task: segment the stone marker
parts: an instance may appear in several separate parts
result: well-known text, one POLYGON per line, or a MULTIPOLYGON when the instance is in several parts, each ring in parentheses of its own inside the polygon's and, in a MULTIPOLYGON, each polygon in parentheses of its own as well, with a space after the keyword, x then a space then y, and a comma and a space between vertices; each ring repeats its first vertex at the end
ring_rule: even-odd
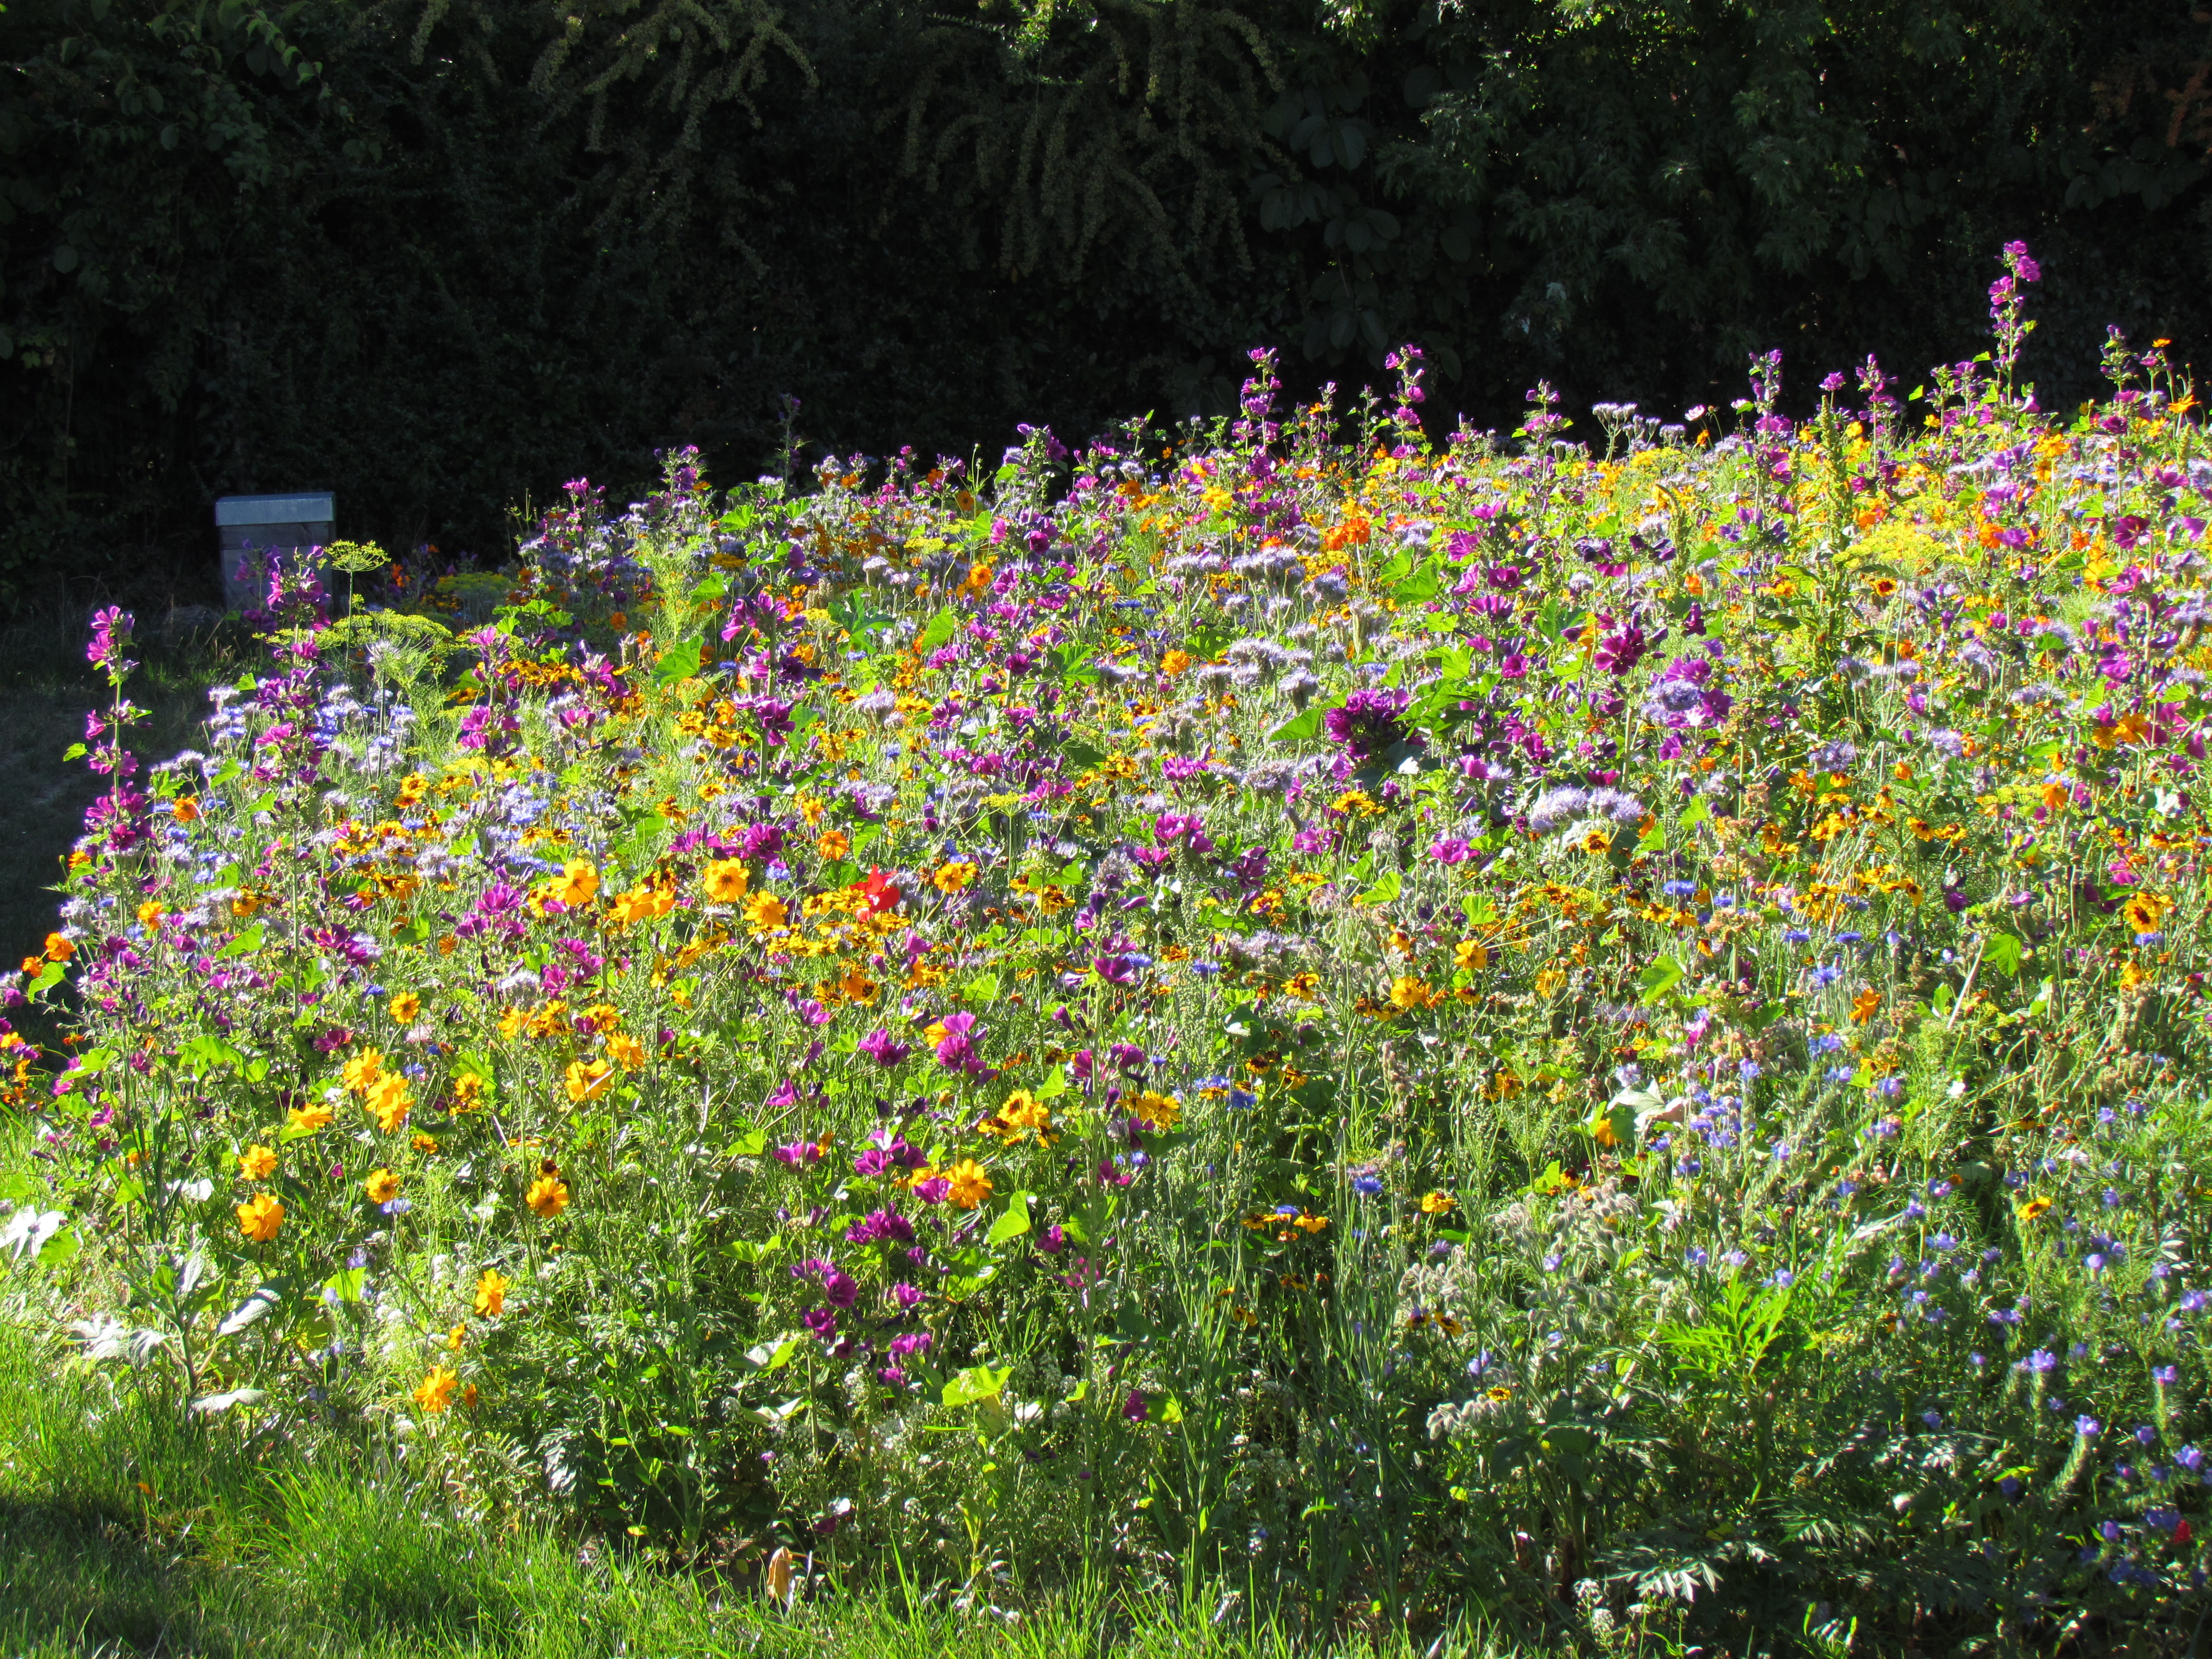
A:
POLYGON ((222 574, 226 609, 236 611, 259 607, 266 599, 268 565, 272 556, 289 568, 304 562, 311 550, 319 550, 331 541, 335 497, 330 493, 304 492, 282 495, 234 495, 216 499, 214 515, 221 540, 222 574))

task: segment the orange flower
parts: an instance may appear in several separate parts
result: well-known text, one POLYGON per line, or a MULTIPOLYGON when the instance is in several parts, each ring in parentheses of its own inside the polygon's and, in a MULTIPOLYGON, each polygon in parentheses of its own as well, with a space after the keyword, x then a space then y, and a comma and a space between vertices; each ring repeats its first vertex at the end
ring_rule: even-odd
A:
POLYGON ((274 1239, 284 1218, 284 1206, 272 1195, 264 1193, 236 1206, 237 1219, 241 1231, 246 1238, 256 1243, 266 1243, 274 1239))
POLYGON ((1882 1000, 1879 994, 1869 988, 1863 989, 1854 998, 1850 1006, 1850 1018, 1854 1023, 1863 1024, 1871 1020, 1881 1007, 1882 1000))
POLYGON ((238 1157, 241 1178, 256 1181, 267 1179, 278 1167, 277 1155, 273 1148, 262 1145, 251 1145, 238 1157))
POLYGON ((434 1367, 414 1392, 412 1396, 418 1407, 427 1414, 436 1415, 447 1411, 460 1382, 456 1372, 445 1366, 434 1367))
POLYGON ((552 883, 552 896, 565 906, 573 908, 589 904, 599 888, 599 876, 596 867, 586 860, 578 859, 566 863, 561 876, 552 883))
POLYGON ((990 1195, 993 1188, 989 1175, 974 1159, 963 1159, 942 1172, 949 1179, 948 1200, 956 1206, 963 1209, 974 1209, 990 1195))
POLYGON ((381 1205, 398 1197, 401 1186, 400 1179, 387 1169, 380 1168, 370 1174, 364 1182, 363 1189, 369 1201, 381 1205))
POLYGON ((503 1314, 505 1295, 513 1282, 495 1270, 487 1269, 480 1277, 475 1293, 474 1308, 478 1316, 495 1317, 503 1314))
POLYGON ((171 805, 172 815, 177 823, 188 823, 197 821, 202 815, 197 798, 192 796, 184 796, 177 799, 171 805))
POLYGON ((1456 1200, 1449 1192, 1439 1189, 1427 1194, 1420 1201, 1419 1206, 1423 1213, 1435 1215, 1446 1213, 1455 1207, 1456 1200))
POLYGON ((73 941, 58 933, 50 933, 46 937, 44 946, 44 954, 48 960, 58 963, 68 962, 74 955, 76 948, 73 941))
POLYGON ((732 860, 710 861, 702 875, 703 888, 709 902, 733 905, 744 896, 750 884, 750 872, 743 860, 732 860))
POLYGON ((845 860, 850 850, 850 838, 842 830, 834 830, 824 832, 817 841, 817 852, 824 859, 835 861, 845 860))
POLYGON ((379 1078, 369 1089, 366 1103, 376 1118, 380 1130, 385 1133, 395 1133, 406 1124, 414 1102, 405 1079, 397 1074, 387 1074, 379 1078))

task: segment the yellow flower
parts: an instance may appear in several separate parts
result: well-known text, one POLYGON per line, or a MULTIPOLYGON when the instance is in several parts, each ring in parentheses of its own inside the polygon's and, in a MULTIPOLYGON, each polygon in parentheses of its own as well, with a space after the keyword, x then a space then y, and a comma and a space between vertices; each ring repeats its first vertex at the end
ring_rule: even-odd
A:
POLYGON ((412 1137, 410 1143, 415 1151, 426 1156, 436 1155, 441 1149, 439 1142, 428 1133, 418 1133, 412 1137))
MULTIPOLYGON (((641 884, 617 896, 612 902, 611 914, 616 923, 626 927, 639 921, 665 915, 674 907, 673 890, 641 884)), ((738 873, 743 874, 744 867, 740 863, 738 873)))
POLYGON ((1424 1213, 1433 1215, 1447 1213, 1455 1207, 1456 1200, 1449 1192, 1439 1189, 1428 1193, 1420 1201, 1419 1207, 1424 1213))
POLYGON ((1489 949, 1482 943, 1473 939, 1460 941, 1455 947, 1455 963, 1456 967, 1473 971, 1480 971, 1487 967, 1489 959, 1489 949))
POLYGON ((1395 980, 1391 987, 1390 1000, 1393 1006, 1401 1011, 1412 1011, 1430 1007, 1439 1000, 1437 994, 1419 978, 1413 975, 1401 975, 1395 980))
POLYGON ((401 1185, 400 1179, 387 1169, 380 1168, 370 1174, 364 1182, 363 1189, 369 1200, 380 1205, 390 1201, 398 1194, 401 1185))
POLYGON ((745 912, 748 925, 756 936, 783 929, 787 924, 787 911, 783 901, 771 894, 761 893, 754 896, 746 902, 745 912))
POLYGON ((1178 1125, 1182 1111, 1181 1101, 1175 1097, 1145 1091, 1130 1107, 1132 1115, 1147 1123, 1157 1131, 1171 1131, 1178 1125))
POLYGON ((1294 1000, 1302 1001, 1313 1000, 1318 992, 1319 975, 1310 970, 1293 975, 1284 982, 1284 994, 1294 1000))
POLYGON ((238 1158, 241 1178, 256 1181, 267 1179, 279 1167, 276 1151, 266 1145, 250 1145, 238 1158))
POLYGON ((487 1269, 480 1277, 475 1291, 474 1310, 480 1317, 495 1317, 503 1314, 505 1295, 513 1282, 496 1271, 487 1269))
POLYGON ((963 1159, 942 1172, 949 1181, 948 1200, 956 1206, 963 1209, 974 1209, 990 1195, 993 1188, 989 1175, 974 1159, 963 1159))
POLYGON ((382 1075, 382 1057, 380 1051, 372 1048, 364 1051, 345 1063, 342 1073, 344 1085, 349 1091, 364 1096, 382 1075))
POLYGON ((647 1054, 644 1046, 635 1039, 625 1034, 615 1031, 605 1038, 606 1049, 611 1057, 626 1070, 635 1070, 646 1064, 647 1054))
POLYGON ((288 1114, 289 1127, 302 1133, 313 1133, 326 1126, 331 1121, 332 1113, 327 1105, 317 1104, 294 1106, 288 1114))
POLYGON ((550 1219, 558 1216, 569 1203, 569 1188, 560 1177, 556 1166, 549 1159, 541 1166, 542 1173, 526 1192, 526 1201, 533 1212, 542 1218, 550 1219))
POLYGON ((824 860, 842 860, 849 854, 851 843, 848 836, 842 830, 833 830, 823 834, 817 841, 817 851, 824 860))
POLYGON ((137 918, 141 924, 151 930, 157 930, 162 917, 166 913, 166 908, 157 902, 149 900, 137 906, 137 918))
POLYGON ((390 1011, 393 1019, 403 1024, 413 1023, 421 1009, 421 1000, 418 994, 408 991, 393 997, 390 1000, 390 1011))
POLYGON ((1167 678, 1176 678, 1188 671, 1193 665, 1195 659, 1190 653, 1179 649, 1171 649, 1163 656, 1160 672, 1167 678))
POLYGON ((2124 908, 2124 915, 2133 931, 2139 934, 2158 932, 2172 904, 2162 895, 2143 890, 2131 896, 2124 908))
POLYGON ((580 859, 568 861, 552 885, 552 896, 572 909, 589 904, 599 888, 599 874, 589 860, 580 859))
POLYGON ((580 1103, 595 1097, 604 1091, 613 1074, 612 1068, 605 1061, 570 1061, 566 1069, 565 1082, 568 1097, 572 1103, 580 1103))
POLYGON ((2023 1221, 2034 1221, 2052 1208, 2053 1201, 2047 1197, 2038 1196, 2031 1199, 2020 1207, 2019 1215, 2023 1221))
POLYGON ((424 1413, 433 1415, 441 1414, 447 1409, 459 1382, 458 1374, 448 1367, 435 1366, 413 1392, 413 1400, 424 1413))
POLYGON ((933 872, 929 878, 933 885, 947 896, 957 895, 973 881, 978 873, 978 866, 969 861, 955 861, 947 863, 933 872))
POLYGON ((457 1323, 449 1328, 447 1340, 447 1346, 450 1352, 458 1352, 465 1344, 466 1334, 466 1325, 457 1323))
POLYGON ((711 861, 704 871, 702 879, 703 888, 709 902, 733 905, 744 896, 750 884, 750 872, 743 860, 733 860, 711 861))
POLYGON ((1291 1225, 1310 1235, 1316 1234, 1328 1225, 1328 1218, 1303 1212, 1291 1219, 1291 1225))
POLYGON ((250 1240, 256 1243, 268 1243, 275 1237, 283 1220, 284 1208, 281 1202, 270 1194, 262 1194, 235 1207, 240 1231, 250 1240))
POLYGON ((1548 999, 1556 994, 1565 984, 1567 976, 1564 971, 1554 969, 1547 969, 1539 972, 1535 977, 1534 990, 1539 998, 1548 999))
POLYGON ((194 796, 182 796, 175 799, 171 805, 172 815, 177 823, 188 823, 198 820, 202 815, 198 801, 194 796))
POLYGON ((414 1102, 405 1079, 397 1074, 388 1074, 379 1078, 369 1089, 366 1103, 376 1117, 379 1127, 384 1133, 394 1133, 405 1125, 414 1102))
POLYGON ((461 1073, 453 1078, 451 1110, 456 1114, 477 1110, 483 1103, 483 1083, 480 1077, 473 1073, 461 1073))

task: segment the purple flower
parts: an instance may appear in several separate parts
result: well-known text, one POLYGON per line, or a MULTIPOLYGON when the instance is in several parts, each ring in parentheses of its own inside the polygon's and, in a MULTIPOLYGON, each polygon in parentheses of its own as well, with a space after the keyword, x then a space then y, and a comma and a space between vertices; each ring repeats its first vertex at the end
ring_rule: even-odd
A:
POLYGON ((1347 757, 1358 763, 1372 759, 1407 738, 1399 717, 1410 701, 1408 693, 1361 688, 1352 692, 1341 707, 1326 712, 1323 723, 1328 738, 1345 749, 1347 757))
POLYGON ((1128 1394, 1122 1408, 1122 1415, 1130 1421, 1145 1421, 1148 1414, 1148 1404, 1146 1395, 1140 1391, 1133 1390, 1128 1394))
POLYGON ((1595 664, 1601 671, 1616 676, 1624 676, 1632 670, 1645 652, 1647 641, 1642 630, 1632 625, 1606 635, 1599 640, 1595 656, 1595 664))
POLYGON ((866 1055, 879 1066, 888 1069, 900 1064, 910 1052, 910 1046, 894 1038, 886 1029, 878 1028, 859 1043, 859 1051, 866 1055))

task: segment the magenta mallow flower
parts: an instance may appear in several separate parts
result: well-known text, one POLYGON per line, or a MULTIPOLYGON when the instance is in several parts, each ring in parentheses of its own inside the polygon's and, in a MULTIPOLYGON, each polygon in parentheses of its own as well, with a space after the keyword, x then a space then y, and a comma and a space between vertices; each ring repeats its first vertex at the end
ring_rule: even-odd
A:
POLYGON ((1627 674, 1641 659, 1646 647, 1646 638, 1641 629, 1631 625, 1604 635, 1598 641, 1595 659, 1596 666, 1602 672, 1617 676, 1627 674))
POLYGON ((935 1056, 940 1066, 974 1076, 988 1070, 975 1045, 986 1033, 987 1028, 979 1025, 974 1014, 963 1012, 946 1016, 938 1025, 942 1033, 935 1046, 935 1056))
POLYGON ((908 1218, 895 1212, 878 1208, 848 1227, 844 1236, 848 1243, 864 1244, 889 1242, 902 1244, 912 1244, 915 1237, 914 1227, 908 1218))
POLYGON ((886 1029, 878 1028, 860 1042, 859 1050, 879 1066, 887 1069, 899 1065, 910 1052, 910 1045, 895 1039, 886 1029))

